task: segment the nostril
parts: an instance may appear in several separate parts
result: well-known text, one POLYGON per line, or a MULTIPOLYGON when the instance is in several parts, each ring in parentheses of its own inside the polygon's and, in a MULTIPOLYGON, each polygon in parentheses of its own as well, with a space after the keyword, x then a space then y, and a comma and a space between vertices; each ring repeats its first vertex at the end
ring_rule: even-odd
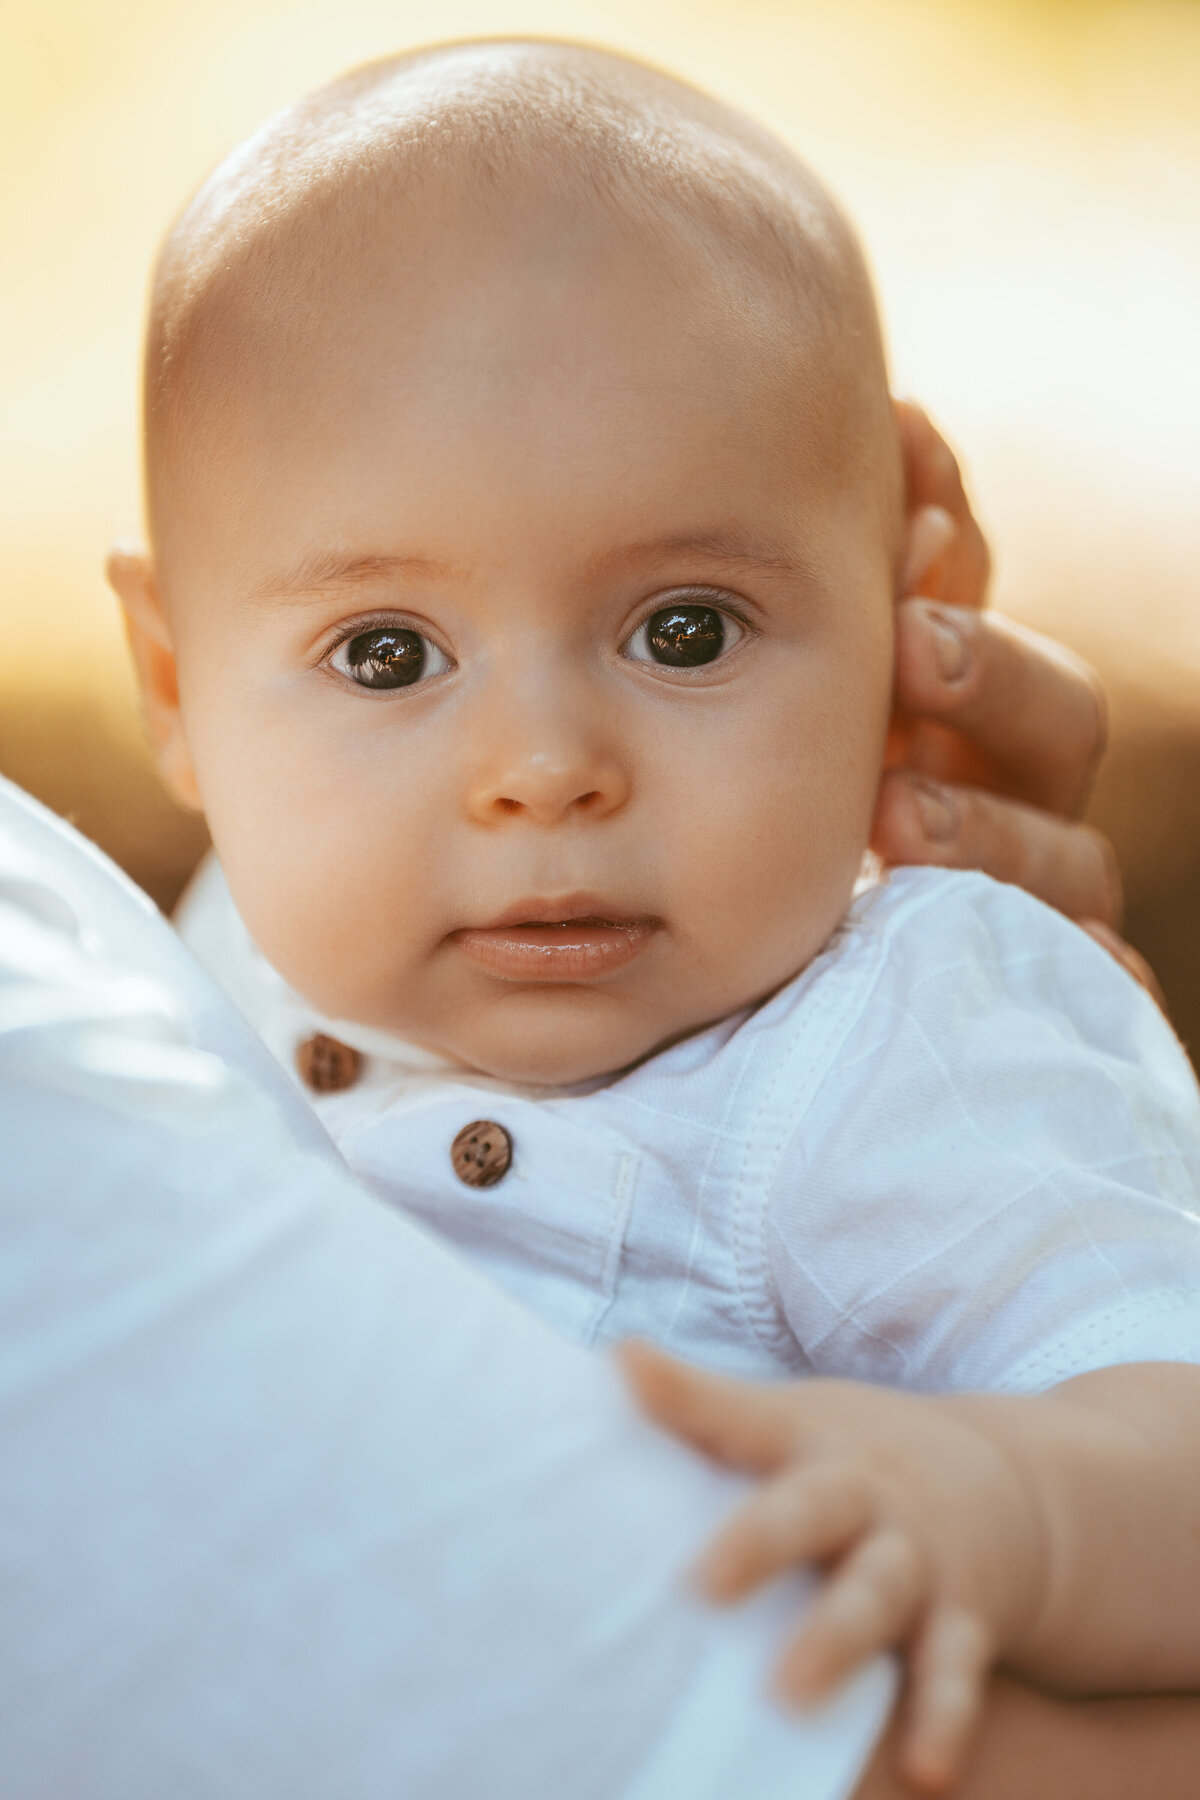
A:
POLYGON ((521 802, 509 797, 501 796, 496 799, 497 809, 506 814, 511 814, 521 810, 521 802))
POLYGON ((601 801, 602 797, 599 790, 592 790, 578 797, 575 804, 582 810, 590 809, 597 803, 601 801))

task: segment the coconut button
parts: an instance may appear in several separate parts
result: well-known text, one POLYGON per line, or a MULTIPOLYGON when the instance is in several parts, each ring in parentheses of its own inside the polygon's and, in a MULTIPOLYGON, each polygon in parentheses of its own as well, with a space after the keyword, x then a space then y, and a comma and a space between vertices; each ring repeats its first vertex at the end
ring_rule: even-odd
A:
POLYGON ((494 1186, 504 1178, 512 1163, 512 1141, 507 1131, 495 1121, 479 1120, 464 1126, 454 1138, 451 1148, 451 1160, 456 1176, 468 1187, 482 1189, 494 1186))
POLYGON ((311 1091, 322 1095, 345 1091, 357 1082, 362 1071, 363 1058, 357 1050, 326 1034, 316 1033, 301 1043, 296 1050, 296 1065, 302 1080, 311 1091))

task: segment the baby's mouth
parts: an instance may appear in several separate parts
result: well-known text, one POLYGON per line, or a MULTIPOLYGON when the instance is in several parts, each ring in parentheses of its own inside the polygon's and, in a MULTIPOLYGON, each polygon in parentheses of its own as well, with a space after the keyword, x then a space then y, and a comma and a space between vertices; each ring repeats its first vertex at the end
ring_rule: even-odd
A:
POLYGON ((589 981, 618 971, 632 963, 662 927, 662 921, 651 916, 614 913, 590 901, 521 905, 495 924, 481 928, 463 928, 451 934, 449 941, 484 971, 502 979, 518 981, 567 982, 589 981))

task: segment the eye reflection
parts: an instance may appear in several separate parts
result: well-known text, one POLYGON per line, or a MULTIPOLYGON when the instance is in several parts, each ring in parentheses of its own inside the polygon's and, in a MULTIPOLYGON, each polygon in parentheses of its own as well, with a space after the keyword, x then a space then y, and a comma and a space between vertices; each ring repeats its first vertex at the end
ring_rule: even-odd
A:
POLYGON ((329 660, 338 672, 360 686, 374 690, 393 690, 413 685, 425 677, 440 673, 450 665, 445 655, 419 632, 409 627, 387 625, 359 632, 339 645, 329 660))
POLYGON ((695 668, 714 662, 740 637, 742 628, 714 607, 698 603, 677 603, 654 612, 631 637, 625 652, 635 661, 652 662, 664 667, 695 668))

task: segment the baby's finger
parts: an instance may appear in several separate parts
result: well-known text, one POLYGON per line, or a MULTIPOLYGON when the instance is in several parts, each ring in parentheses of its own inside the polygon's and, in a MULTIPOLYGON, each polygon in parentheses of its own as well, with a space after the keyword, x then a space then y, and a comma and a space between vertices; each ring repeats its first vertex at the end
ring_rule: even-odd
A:
POLYGON ((921 1790, 938 1794, 949 1788, 959 1772, 965 1750, 982 1708, 985 1680, 994 1653, 990 1637, 981 1619, 963 1607, 947 1604, 933 1608, 914 1645, 910 1660, 910 1719, 901 1755, 905 1777, 921 1790))
POLYGON ((927 1596, 928 1577, 924 1558, 912 1538, 898 1527, 885 1526, 862 1542, 836 1571, 817 1598, 803 1631, 783 1657, 775 1681, 782 1697, 805 1701, 829 1689, 867 1658, 900 1642, 908 1633, 927 1596))
POLYGON ((786 1397, 790 1390, 782 1386, 772 1388, 700 1370, 681 1362, 642 1340, 631 1340, 617 1347, 617 1360, 639 1406, 654 1423, 722 1465, 764 1475, 777 1469, 796 1450, 798 1434, 786 1397))
POLYGON ((1018 885, 1071 918, 1087 918, 1115 925, 1122 905, 1119 872, 1109 843, 1090 826, 1065 822, 1039 810, 974 788, 951 785, 900 769, 889 772, 881 786, 872 833, 872 847, 885 863, 982 870, 998 880, 1018 885))
POLYGON ((852 1466, 831 1461, 793 1467, 760 1488, 741 1505, 712 1542, 695 1570, 697 1582, 710 1599, 722 1602, 736 1601, 782 1570, 840 1555, 874 1524, 877 1508, 876 1492, 861 1471, 852 1466))
MULTIPOLYGON (((912 716, 951 728, 994 773, 997 785, 1012 797, 1064 815, 1079 816, 1106 742, 1106 706, 1100 682, 1085 662, 1056 643, 999 615, 913 598, 897 608, 896 691, 898 704, 912 716)), ((944 775, 944 768, 930 766, 924 773, 944 775)))

